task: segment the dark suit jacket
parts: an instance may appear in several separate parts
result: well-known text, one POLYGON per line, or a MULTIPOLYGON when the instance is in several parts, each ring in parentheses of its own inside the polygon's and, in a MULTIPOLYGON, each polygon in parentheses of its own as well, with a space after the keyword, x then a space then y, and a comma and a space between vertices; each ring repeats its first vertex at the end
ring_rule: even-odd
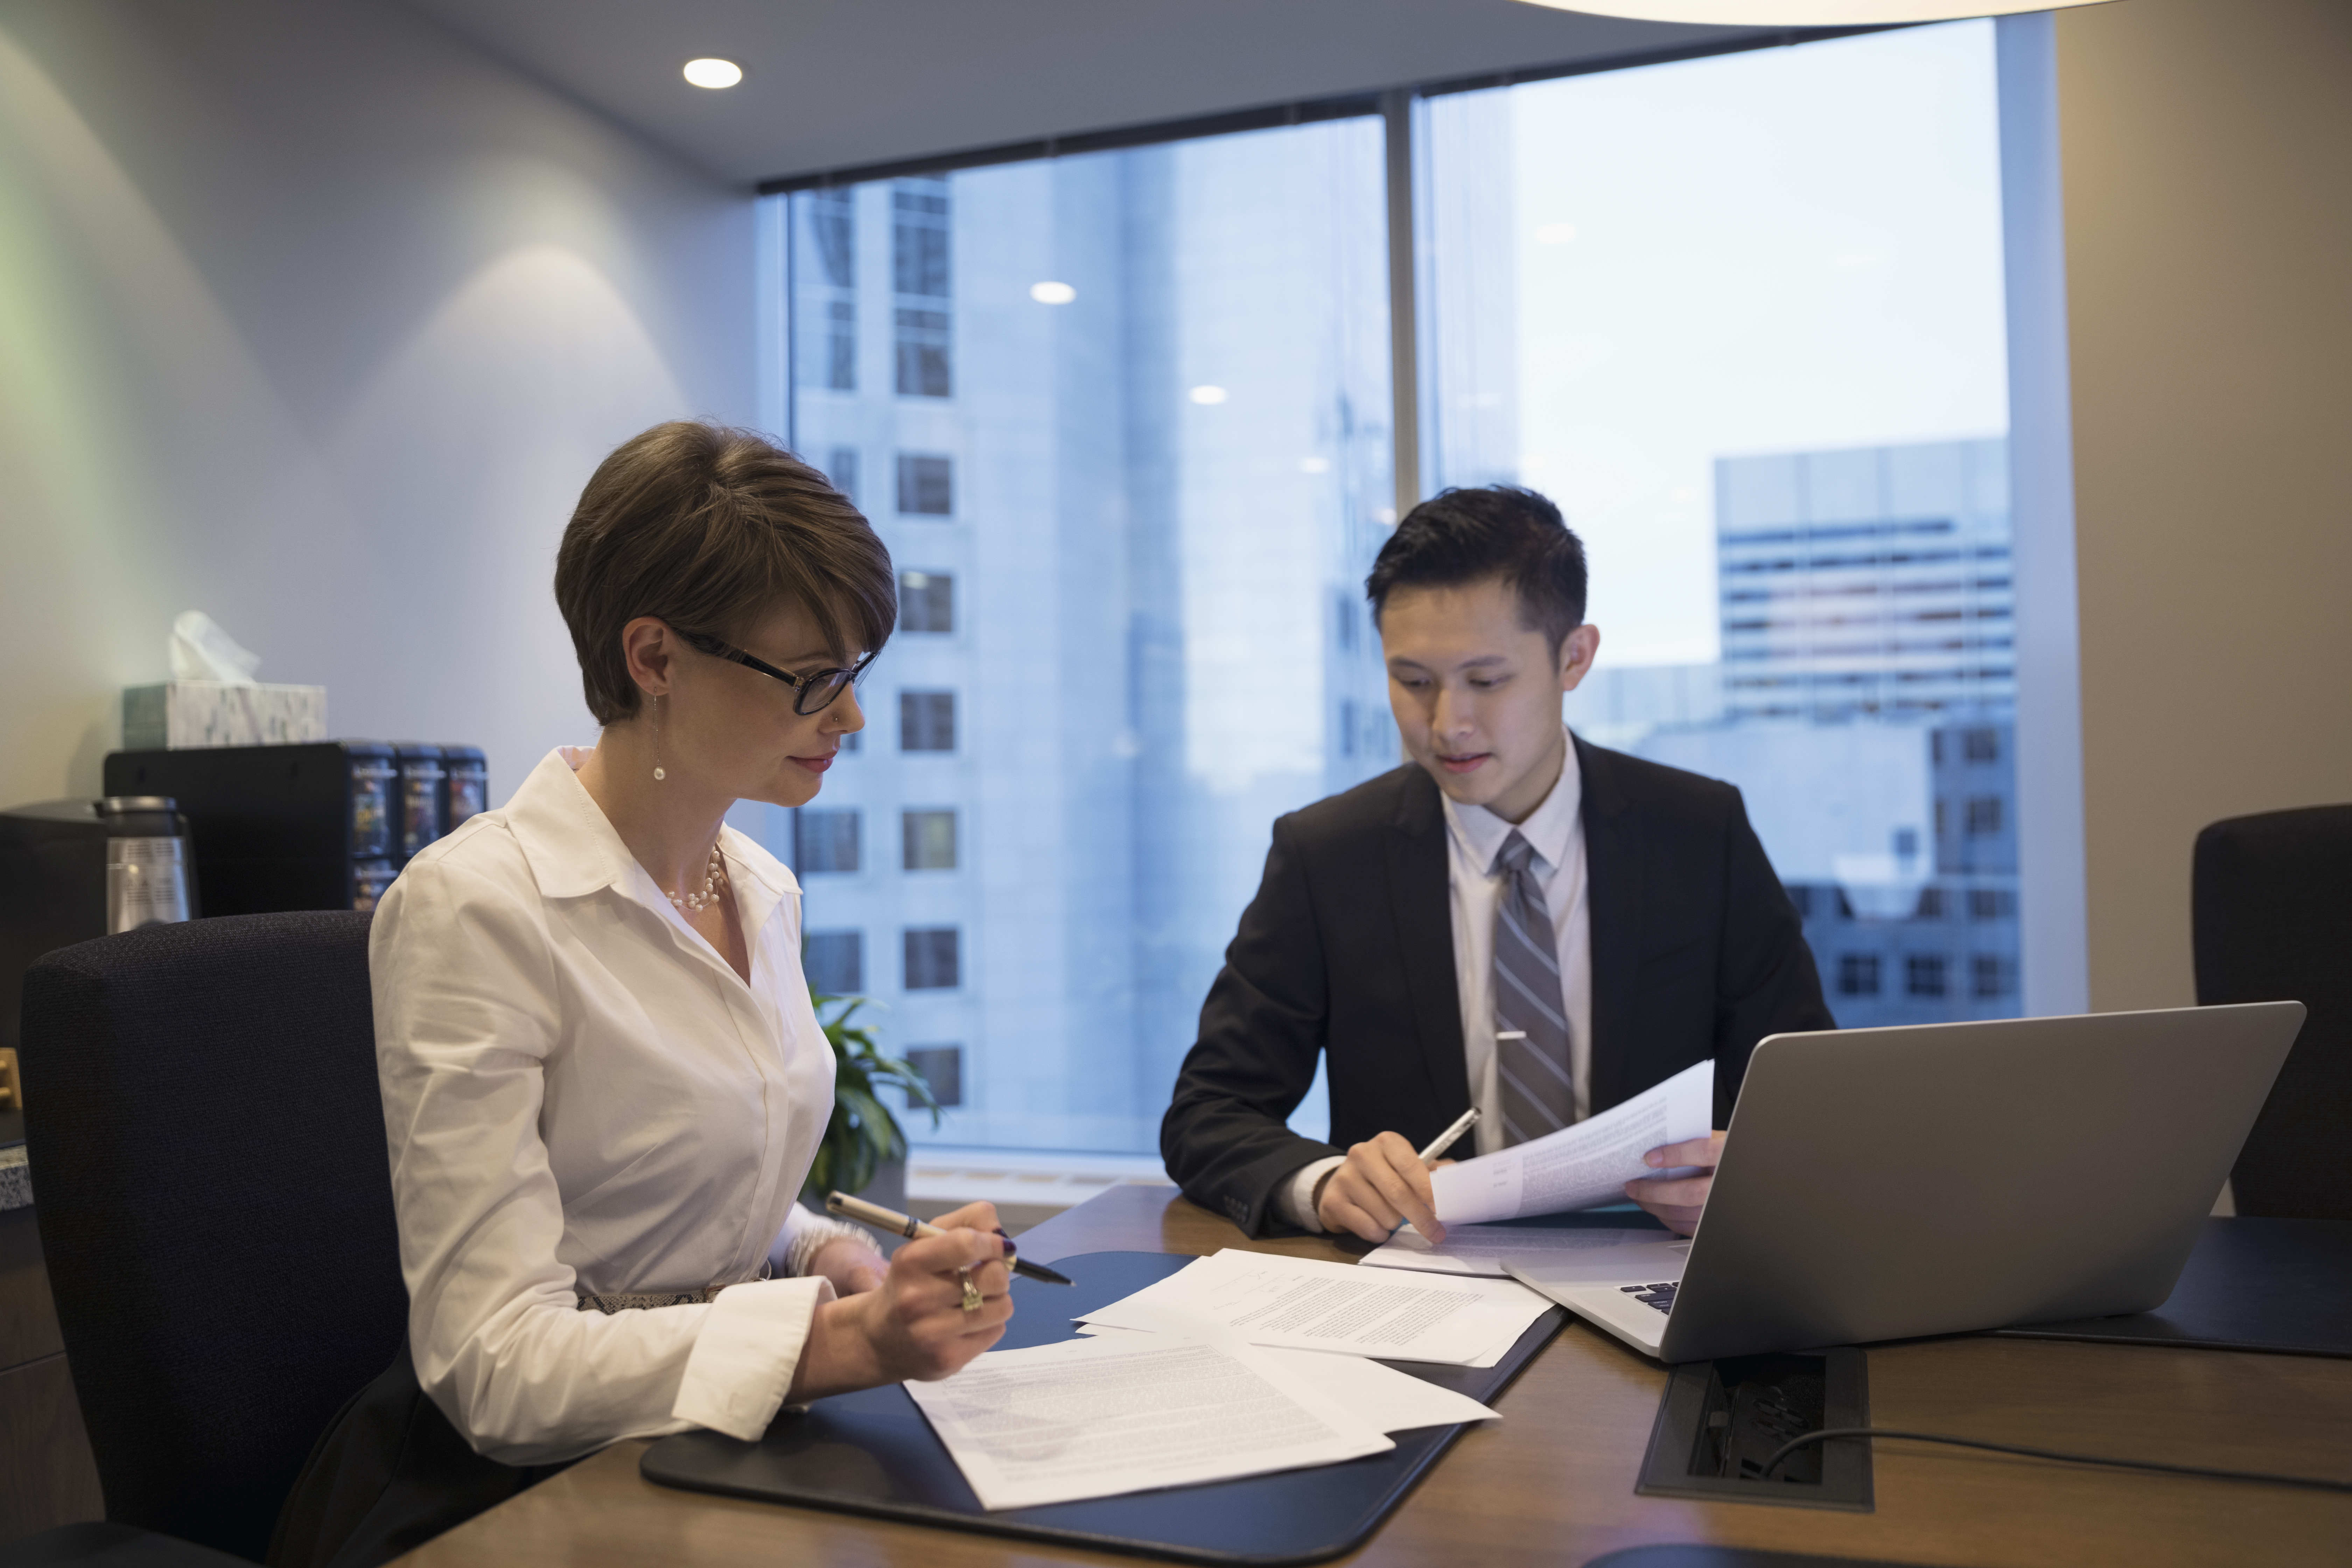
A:
MULTIPOLYGON (((1470 1106, 1450 918, 1447 835, 1437 785, 1419 765, 1411 763, 1276 821, 1264 877, 1207 999, 1161 1131, 1162 1159, 1188 1196, 1257 1235, 1278 1221, 1271 1203, 1279 1183, 1302 1165, 1390 1130, 1422 1146, 1470 1106), (1328 1051, 1332 1146, 1295 1135, 1286 1126, 1328 1051)), ((1716 1060, 1716 1127, 1726 1125, 1755 1043, 1776 1032, 1833 1028, 1800 922, 1729 784, 1588 745, 1578 739, 1591 954, 1591 1105, 1602 1111, 1710 1056, 1716 1060)))

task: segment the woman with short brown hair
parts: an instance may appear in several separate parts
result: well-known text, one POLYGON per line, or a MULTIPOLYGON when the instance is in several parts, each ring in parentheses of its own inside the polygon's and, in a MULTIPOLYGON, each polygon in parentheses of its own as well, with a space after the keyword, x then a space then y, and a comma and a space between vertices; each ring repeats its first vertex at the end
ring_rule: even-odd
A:
POLYGON ((854 684, 896 623, 890 557, 862 516, 816 472, 757 435, 694 422, 649 429, 612 454, 589 482, 559 550, 555 586, 602 737, 595 748, 551 752, 500 810, 479 815, 412 860, 380 903, 370 943, 378 1051, 411 1321, 405 1351, 329 1428, 281 1518, 271 1563, 359 1568, 386 1560, 578 1457, 617 1440, 705 1426, 755 1440, 782 1405, 881 1383, 946 1376, 997 1341, 1012 1310, 993 1209, 976 1204, 940 1221, 951 1234, 908 1244, 886 1265, 867 1236, 795 1204, 833 1106, 833 1062, 800 971, 801 896, 791 872, 722 819, 738 799, 796 807, 814 797, 845 735, 863 727, 854 684))

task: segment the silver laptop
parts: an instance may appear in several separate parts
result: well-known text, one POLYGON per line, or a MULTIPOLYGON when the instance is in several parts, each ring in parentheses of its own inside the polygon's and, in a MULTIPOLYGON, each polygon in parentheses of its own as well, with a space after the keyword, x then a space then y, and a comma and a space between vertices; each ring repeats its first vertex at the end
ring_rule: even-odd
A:
POLYGON ((1656 1358, 1684 1362, 2134 1312, 2158 1307, 2168 1296, 2305 1016, 2301 1003, 2280 1003, 1773 1036, 1758 1046, 1744 1082, 1701 1226, 1687 1245, 1657 1239, 1617 1256, 1589 1250, 1508 1272, 1589 1321, 1656 1358))

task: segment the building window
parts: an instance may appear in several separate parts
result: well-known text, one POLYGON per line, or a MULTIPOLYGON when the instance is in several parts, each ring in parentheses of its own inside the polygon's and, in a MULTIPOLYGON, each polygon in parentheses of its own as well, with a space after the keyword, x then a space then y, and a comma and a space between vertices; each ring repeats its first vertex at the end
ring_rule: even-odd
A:
POLYGON ((954 1108, 964 1104, 961 1089, 961 1047, 954 1045, 912 1047, 906 1051, 905 1058, 923 1078, 938 1104, 943 1108, 954 1108))
POLYGON ((958 868, 957 813, 951 809, 922 809, 902 812, 903 868, 907 870, 952 870, 958 868))
POLYGON ((1911 954, 1906 957, 1906 994, 1915 997, 1940 998, 1948 994, 1947 973, 1948 961, 1944 954, 1911 954))
POLYGON ((1992 921, 2011 918, 2014 913, 2014 895, 2008 889, 1971 889, 1969 895, 1969 912, 1971 919, 1978 921, 1992 921))
POLYGON ((812 302, 822 329, 813 335, 810 349, 818 362, 803 374, 832 391, 855 392, 856 384, 856 231, 854 193, 843 188, 813 193, 809 206, 809 242, 815 264, 810 288, 818 298, 812 302))
POLYGON ((806 939, 804 967, 808 983, 817 994, 828 995, 856 994, 864 990, 863 958, 863 932, 856 931, 810 931, 806 939))
POLYGON ((826 478, 844 497, 856 505, 860 486, 860 465, 858 449, 852 446, 836 446, 830 448, 825 468, 826 478))
POLYGON ((952 459, 946 456, 901 453, 898 458, 897 510, 903 514, 935 516, 953 515, 952 459))
POLYGON ((943 573, 906 570, 899 573, 899 631, 950 635, 953 630, 953 576, 943 573))
POLYGON ((901 751, 909 752, 953 752, 956 746, 956 702, 953 691, 908 691, 900 693, 901 751))
POLYGON ((1946 910, 1945 889, 1941 887, 1930 884, 1920 889, 1915 906, 1915 919, 1931 921, 1945 919, 1946 910))
POLYGON ((1972 994, 1979 998, 1999 998, 2010 994, 2013 987, 2011 961, 2000 954, 1977 954, 1972 957, 1972 994))
POLYGON ((1342 698, 1339 705, 1339 752, 1342 757, 1354 758, 1358 752, 1359 708, 1353 699, 1342 698))
POLYGON ((909 928, 903 932, 905 990, 953 989, 960 985, 960 931, 955 927, 909 928))
POLYGON ((1848 953, 1838 956, 1837 986, 1840 994, 1853 996, 1874 996, 1880 993, 1880 956, 1874 953, 1848 953))
POLYGON ((1970 796, 1966 803, 1966 833, 1971 837, 1987 837, 2000 834, 2003 823, 2002 798, 1998 795, 1970 796))
POLYGON ((1964 731, 1964 758, 1970 763, 1992 763, 2000 760, 2000 731, 1988 727, 1973 727, 1964 731))
POLYGON ((893 280, 896 296, 896 391, 901 395, 951 396, 950 297, 951 285, 948 181, 933 179, 898 182, 893 191, 893 280))
POLYGON ((801 809, 796 814, 794 870, 803 873, 854 873, 860 869, 860 813, 854 809, 801 809))

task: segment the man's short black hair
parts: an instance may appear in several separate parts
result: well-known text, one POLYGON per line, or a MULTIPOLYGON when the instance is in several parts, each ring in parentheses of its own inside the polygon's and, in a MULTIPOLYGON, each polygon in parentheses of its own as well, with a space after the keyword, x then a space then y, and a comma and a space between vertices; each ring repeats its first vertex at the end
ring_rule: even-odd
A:
POLYGON ((1365 584, 1376 626, 1391 593, 1401 587, 1455 587, 1498 577, 1517 595, 1522 628, 1543 632, 1555 660, 1567 636, 1584 621, 1588 576, 1583 547, 1553 502, 1538 492, 1519 487, 1495 485, 1478 489, 1449 489, 1412 508, 1381 550, 1365 584))

